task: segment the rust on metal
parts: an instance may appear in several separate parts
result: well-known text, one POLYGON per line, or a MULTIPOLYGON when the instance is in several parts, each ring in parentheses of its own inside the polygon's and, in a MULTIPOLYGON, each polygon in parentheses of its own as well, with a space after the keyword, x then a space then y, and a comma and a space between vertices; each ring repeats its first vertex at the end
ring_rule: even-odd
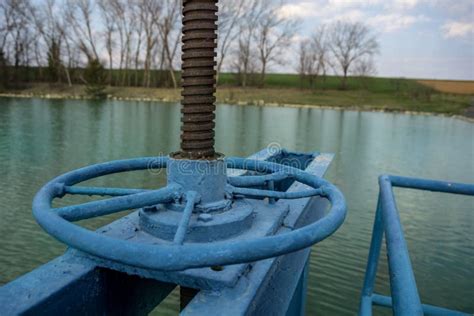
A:
POLYGON ((215 107, 216 73, 215 69, 216 63, 217 33, 217 0, 183 0, 182 70, 182 103, 181 148, 180 157, 191 159, 212 159, 216 157, 214 147, 215 107))

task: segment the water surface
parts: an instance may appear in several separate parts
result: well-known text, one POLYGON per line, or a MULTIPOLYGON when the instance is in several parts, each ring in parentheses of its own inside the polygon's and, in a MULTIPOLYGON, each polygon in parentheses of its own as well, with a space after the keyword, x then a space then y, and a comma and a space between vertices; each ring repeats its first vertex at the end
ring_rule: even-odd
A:
MULTIPOLYGON (((275 142, 290 150, 335 152, 336 157, 327 175, 345 194, 350 209, 344 226, 334 235, 313 248, 307 303, 308 315, 352 315, 356 312, 368 251, 378 189, 376 176, 386 173, 474 183, 474 124, 453 118, 347 111, 219 105, 217 111, 216 148, 227 155, 247 156, 275 142)), ((177 104, 109 101, 60 101, 29 99, 0 99, 0 237, 0 285, 7 282, 62 253, 65 248, 42 231, 31 216, 31 201, 36 191, 52 177, 81 166, 109 160, 165 154, 178 149, 180 112, 177 104)), ((406 190, 396 190, 400 212, 422 301, 474 313, 474 259, 474 198, 406 190)), ((96 181, 96 184, 151 188, 165 183, 162 175, 152 177, 144 172, 125 177, 117 177, 96 181)), ((376 288, 380 293, 389 294, 386 260, 383 252, 376 288)), ((177 297, 175 292, 156 313, 161 314, 177 314, 177 297)), ((91 227, 97 227, 114 218, 110 217, 85 223, 91 227)))

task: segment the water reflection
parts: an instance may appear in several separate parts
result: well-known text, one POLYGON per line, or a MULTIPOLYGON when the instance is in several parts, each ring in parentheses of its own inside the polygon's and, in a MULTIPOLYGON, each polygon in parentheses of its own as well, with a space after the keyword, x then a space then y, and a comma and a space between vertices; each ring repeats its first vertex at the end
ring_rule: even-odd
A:
MULTIPOLYGON (((349 205, 349 214, 343 227, 334 236, 315 247, 309 283, 308 314, 354 314, 365 267, 377 193, 377 176, 382 173, 389 173, 474 183, 474 125, 452 118, 298 108, 248 107, 220 105, 217 110, 216 149, 230 156, 247 156, 274 141, 291 150, 334 152, 336 156, 327 177, 339 186, 345 194, 349 205)), ((176 104, 99 101, 69 101, 0 99, 0 206, 0 236, 7 236, 0 245, 0 283, 5 283, 61 253, 65 248, 43 232, 32 219, 30 207, 33 195, 45 181, 63 172, 89 164, 114 159, 165 154, 179 149, 180 110, 176 104)), ((474 253, 473 218, 473 200, 469 198, 397 189, 401 215, 423 301, 474 312, 472 284, 474 272, 471 266, 474 253)), ((164 175, 151 176, 146 173, 135 173, 125 178, 117 176, 97 181, 100 185, 154 187, 164 184, 164 175)), ((384 259, 380 267, 377 290, 388 294, 387 266, 384 259)), ((172 313, 176 307, 176 295, 159 311, 172 313)), ((110 217, 87 224, 96 227, 115 217, 110 217)))

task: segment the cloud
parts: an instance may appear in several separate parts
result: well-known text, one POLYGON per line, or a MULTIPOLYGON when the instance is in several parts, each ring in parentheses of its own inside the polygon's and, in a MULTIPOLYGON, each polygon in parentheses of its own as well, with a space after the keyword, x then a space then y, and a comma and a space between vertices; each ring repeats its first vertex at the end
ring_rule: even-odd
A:
POLYGON ((318 17, 324 20, 328 20, 332 18, 332 20, 338 20, 333 18, 335 16, 347 16, 354 13, 354 12, 372 5, 376 5, 382 3, 382 0, 318 0, 314 1, 295 1, 291 3, 288 3, 282 6, 279 11, 279 15, 286 17, 301 18, 318 17))
POLYGON ((474 34, 474 23, 472 22, 463 22, 451 21, 446 23, 441 26, 441 29, 445 38, 457 38, 462 37, 473 36, 474 34))
POLYGON ((389 5, 393 8, 406 10, 407 9, 411 9, 418 5, 422 0, 394 0, 396 1, 386 3, 389 5))
POLYGON ((323 19, 323 22, 330 23, 335 21, 354 22, 362 22, 384 33, 389 33, 409 28, 415 24, 429 21, 430 19, 423 15, 410 15, 398 13, 386 14, 379 14, 372 16, 361 10, 354 9, 345 12, 341 14, 335 15, 329 18, 323 19))
POLYGON ((388 12, 398 11, 400 9, 411 9, 420 3, 428 0, 394 0, 390 1, 380 0, 314 0, 312 1, 305 0, 301 1, 292 1, 282 6, 279 13, 284 16, 288 16, 304 18, 311 16, 317 16, 328 17, 335 14, 340 14, 347 10, 359 9, 363 10, 368 9, 373 9, 384 10, 388 12))
POLYGON ((429 21, 429 18, 422 15, 416 15, 418 16, 410 15, 406 15, 398 13, 394 13, 392 14, 379 14, 372 17, 367 18, 366 23, 374 27, 376 27, 387 33, 396 31, 408 28, 414 24, 429 21))
MULTIPOLYGON (((422 15, 412 15, 405 12, 389 9, 386 2, 382 0, 319 0, 317 1, 296 1, 287 4, 281 7, 279 13, 282 16, 308 20, 315 17, 318 22, 327 23, 338 21, 363 22, 375 27, 383 32, 391 32, 407 28, 416 23, 424 22, 429 19, 422 15), (376 13, 374 9, 379 12, 376 13)), ((389 5, 397 6, 412 7, 425 0, 396 0, 389 5)))
POLYGON ((354 22, 358 22, 362 21, 366 19, 366 15, 363 11, 355 9, 354 10, 350 10, 342 13, 341 14, 333 15, 327 18, 323 19, 323 22, 327 23, 336 22, 334 21, 354 22))
POLYGON ((453 19, 458 20, 459 18, 463 18, 463 20, 472 20, 472 16, 474 8, 474 2, 471 0, 458 0, 454 1, 444 0, 434 0, 426 3, 430 6, 434 8, 443 16, 447 16, 453 19))
POLYGON ((315 15, 315 12, 317 12, 317 6, 315 3, 311 2, 302 2, 298 3, 288 4, 282 6, 279 11, 278 14, 283 17, 304 18, 309 17, 315 15))
POLYGON ((329 0, 328 2, 328 6, 330 6, 340 8, 347 8, 360 7, 377 5, 383 2, 382 0, 329 0))
POLYGON ((447 15, 449 11, 448 7, 456 7, 457 17, 451 17, 452 21, 448 20, 441 28, 445 38, 463 37, 473 33, 473 23, 463 23, 458 21, 470 21, 460 16, 461 9, 472 8, 472 2, 463 0, 456 1, 452 2, 447 0, 395 0, 391 1, 379 0, 303 0, 301 1, 292 1, 281 7, 279 13, 281 16, 290 17, 314 23, 330 23, 338 21, 363 22, 383 33, 390 33, 410 28, 417 24, 427 22, 432 20, 425 15, 425 11, 419 11, 423 8, 436 8, 447 15))

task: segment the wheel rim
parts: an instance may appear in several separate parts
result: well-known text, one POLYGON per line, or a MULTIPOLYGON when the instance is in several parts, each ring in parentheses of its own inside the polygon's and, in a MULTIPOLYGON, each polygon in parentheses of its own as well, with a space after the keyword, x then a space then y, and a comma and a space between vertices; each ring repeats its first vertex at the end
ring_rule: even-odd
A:
MULTIPOLYGON (((270 162, 238 158, 226 158, 227 168, 231 168, 264 172, 275 172, 284 171, 290 173, 297 181, 315 188, 323 188, 324 196, 331 204, 329 212, 321 219, 308 225, 290 232, 266 237, 244 240, 221 241, 210 243, 174 245, 157 245, 141 244, 113 238, 93 232, 72 223, 58 215, 51 207, 52 200, 62 194, 61 189, 62 185, 73 185, 94 178, 115 173, 147 169, 153 163, 155 167, 165 168, 168 157, 150 157, 115 161, 90 166, 69 172, 54 179, 45 185, 36 195, 33 202, 33 213, 40 226, 52 236, 71 247, 101 258, 143 268, 157 270, 176 270, 243 263, 274 257, 306 248, 326 238, 338 229, 343 222, 346 214, 346 207, 343 195, 336 187, 327 181, 298 169, 270 162)), ((171 198, 176 188, 166 187, 159 190, 164 199, 171 198)))

